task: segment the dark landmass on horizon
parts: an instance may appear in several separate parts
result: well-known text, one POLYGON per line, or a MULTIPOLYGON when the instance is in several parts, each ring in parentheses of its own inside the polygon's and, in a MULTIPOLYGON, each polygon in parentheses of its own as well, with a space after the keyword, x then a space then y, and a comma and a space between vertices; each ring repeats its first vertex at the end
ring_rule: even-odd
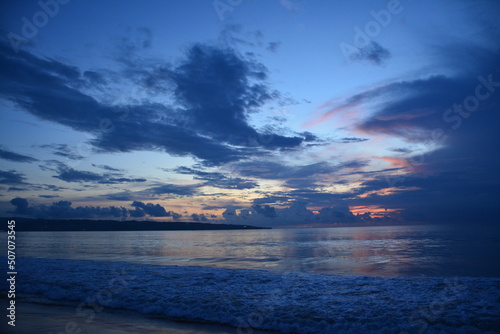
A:
POLYGON ((2 218, 1 231, 7 231, 8 220, 16 220, 15 231, 156 231, 183 230, 229 230, 252 229, 271 229, 271 227, 260 227, 248 225, 214 224, 210 223, 188 222, 168 222, 142 221, 94 220, 81 220, 77 219, 65 220, 35 219, 23 218, 2 218))

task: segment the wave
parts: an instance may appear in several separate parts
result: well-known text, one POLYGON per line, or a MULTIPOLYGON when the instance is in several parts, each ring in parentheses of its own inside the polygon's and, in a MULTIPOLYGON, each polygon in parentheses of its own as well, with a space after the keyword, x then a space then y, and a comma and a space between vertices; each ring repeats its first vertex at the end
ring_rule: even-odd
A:
MULTIPOLYGON (((228 325, 237 328, 237 333, 251 333, 251 329, 270 330, 288 333, 421 333, 455 332, 460 333, 500 331, 500 324, 497 313, 500 308, 500 279, 462 277, 453 279, 436 277, 406 277, 388 278, 353 276, 334 276, 306 273, 276 273, 259 270, 211 268, 188 266, 164 266, 123 262, 29 258, 17 258, 18 273, 16 289, 26 300, 77 305, 75 312, 85 322, 109 308, 130 310, 149 315, 160 316, 174 320, 228 325)), ((5 279, 1 284, 7 289, 5 279)))

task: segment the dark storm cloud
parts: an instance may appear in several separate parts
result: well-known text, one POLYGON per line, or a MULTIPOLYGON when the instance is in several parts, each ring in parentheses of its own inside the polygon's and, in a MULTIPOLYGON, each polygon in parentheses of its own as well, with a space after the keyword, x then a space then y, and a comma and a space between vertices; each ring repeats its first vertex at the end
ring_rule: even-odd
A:
POLYGON ((383 47, 379 44, 377 42, 371 41, 368 45, 358 48, 357 52, 352 53, 349 58, 350 61, 356 61, 360 62, 367 61, 375 65, 379 66, 384 64, 391 56, 391 54, 389 50, 383 47))
POLYGON ((25 163, 29 163, 33 162, 38 161, 38 159, 28 156, 13 152, 3 149, 0 146, 0 159, 9 160, 9 161, 25 163))
MULTIPOLYGON (((256 111, 275 94, 268 89, 264 82, 267 71, 263 65, 241 58, 232 50, 197 44, 189 49, 184 60, 167 75, 160 73, 161 77, 171 85, 176 108, 146 101, 140 105, 116 106, 104 105, 78 89, 84 76, 79 69, 54 60, 39 58, 25 51, 20 51, 16 54, 4 43, 0 43, 0 62, 4 68, 0 82, 0 95, 41 119, 65 125, 75 130, 90 133, 95 137, 91 143, 97 152, 163 151, 175 156, 194 156, 207 165, 218 165, 242 159, 249 155, 261 153, 259 147, 270 150, 298 147, 304 139, 301 135, 287 136, 273 134, 272 140, 260 143, 258 148, 249 144, 248 138, 260 136, 259 132, 248 124, 248 114, 256 111)), ((55 154, 73 159, 80 158, 61 146, 52 148, 55 154)), ((131 57, 134 66, 140 69, 143 64, 131 57)))

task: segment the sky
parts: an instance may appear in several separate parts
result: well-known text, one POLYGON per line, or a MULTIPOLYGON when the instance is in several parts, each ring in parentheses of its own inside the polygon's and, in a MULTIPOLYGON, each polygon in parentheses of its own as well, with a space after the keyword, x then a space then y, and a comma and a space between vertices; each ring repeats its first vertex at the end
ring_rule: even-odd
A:
POLYGON ((500 184, 499 132, 500 80, 500 3, 496 1, 397 1, 213 0, 155 1, 7 0, 0 3, 0 211, 2 215, 39 218, 150 219, 161 221, 198 221, 277 226, 312 226, 335 223, 412 222, 471 224, 496 221, 500 184))

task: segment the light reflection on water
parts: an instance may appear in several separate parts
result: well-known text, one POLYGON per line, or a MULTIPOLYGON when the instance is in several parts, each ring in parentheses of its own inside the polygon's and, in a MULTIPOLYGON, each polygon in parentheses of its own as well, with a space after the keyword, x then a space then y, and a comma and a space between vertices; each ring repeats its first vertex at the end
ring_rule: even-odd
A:
POLYGON ((190 265, 231 268, 261 269, 282 272, 305 272, 338 275, 405 276, 491 276, 500 277, 500 235, 482 231, 460 231, 438 226, 395 226, 257 230, 195 231, 96 232, 19 232, 17 239, 17 256, 135 262, 159 265, 190 265))

